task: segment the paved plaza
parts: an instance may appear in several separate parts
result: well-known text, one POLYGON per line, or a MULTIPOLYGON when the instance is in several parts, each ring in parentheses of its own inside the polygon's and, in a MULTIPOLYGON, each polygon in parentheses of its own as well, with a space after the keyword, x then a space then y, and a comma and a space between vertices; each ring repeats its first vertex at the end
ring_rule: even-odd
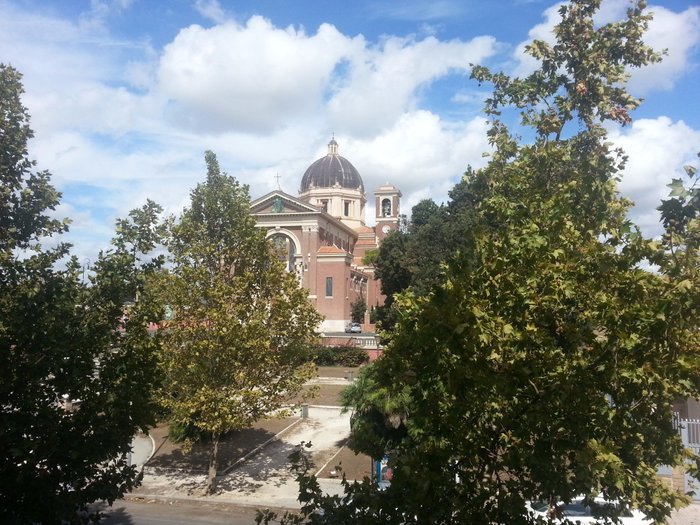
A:
MULTIPOLYGON (((302 443, 311 443, 310 453, 317 472, 332 468, 332 461, 341 450, 349 434, 350 414, 341 414, 341 407, 319 407, 311 406, 308 410, 308 418, 300 419, 279 434, 261 449, 242 460, 218 479, 218 494, 203 497, 203 491, 206 481, 206 472, 171 471, 145 466, 142 486, 132 493, 129 497, 148 498, 201 499, 252 506, 268 506, 288 508, 298 508, 298 486, 290 469, 289 455, 300 448, 302 443)), ((320 479, 322 486, 327 493, 341 493, 340 481, 336 479, 320 479)))
MULTIPOLYGON (((144 467, 143 485, 127 497, 145 501, 193 501, 228 504, 258 508, 300 508, 297 501, 298 486, 291 471, 288 456, 304 443, 312 443, 310 454, 322 489, 329 494, 342 494, 341 480, 328 478, 328 472, 333 469, 341 457, 353 457, 344 446, 350 431, 350 413, 343 413, 340 406, 312 406, 308 406, 308 417, 301 419, 301 411, 279 425, 280 431, 268 432, 270 437, 237 461, 233 461, 218 480, 218 491, 215 495, 204 496, 203 491, 206 481, 206 472, 202 470, 169 469, 149 466, 157 445, 152 436, 140 435, 135 437, 133 444, 132 463, 144 467)), ((673 514, 670 525, 700 525, 700 503, 695 503, 673 514)), ((318 384, 340 387, 348 383, 344 377, 337 378, 324 377, 317 380, 318 384)))

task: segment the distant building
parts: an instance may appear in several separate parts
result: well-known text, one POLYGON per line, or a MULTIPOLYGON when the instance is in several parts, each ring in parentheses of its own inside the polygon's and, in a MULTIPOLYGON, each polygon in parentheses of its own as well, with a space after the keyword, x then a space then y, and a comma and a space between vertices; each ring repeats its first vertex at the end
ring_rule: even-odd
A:
POLYGON ((368 323, 371 308, 383 304, 384 299, 380 292, 379 282, 374 279, 374 267, 363 265, 362 258, 369 250, 376 249, 387 234, 398 228, 401 192, 395 187, 387 183, 375 191, 376 226, 370 227, 365 224, 365 205, 367 201, 363 180, 355 167, 338 153, 338 144, 333 138, 328 145, 328 154, 312 163, 302 177, 298 198, 279 190, 273 191, 251 202, 251 213, 256 218, 258 227, 266 229, 268 238, 278 245, 290 272, 296 273, 301 285, 308 290, 310 299, 325 319, 320 331, 342 331, 351 317, 351 305, 360 296, 368 308, 364 322, 368 323))

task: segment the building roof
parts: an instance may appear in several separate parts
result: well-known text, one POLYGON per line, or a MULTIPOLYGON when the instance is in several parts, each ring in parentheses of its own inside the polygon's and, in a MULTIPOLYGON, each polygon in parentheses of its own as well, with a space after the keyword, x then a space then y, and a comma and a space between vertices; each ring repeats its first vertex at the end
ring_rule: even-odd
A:
POLYGON ((281 190, 274 190, 252 201, 250 207, 253 214, 268 212, 275 213, 303 212, 312 213, 320 213, 319 207, 287 194, 281 190), (279 208, 275 209, 275 203, 279 197, 279 208))
POLYGON ((364 234, 370 234, 374 235, 375 233, 375 228, 364 225, 355 228, 355 231, 359 234, 357 235, 364 234))
POLYGON ((315 217, 317 221, 329 223, 352 236, 357 237, 356 231, 338 219, 323 211, 319 207, 291 196, 280 190, 275 190, 251 202, 251 214, 256 217, 258 225, 268 227, 272 224, 278 224, 299 221, 309 217, 315 217), (282 206, 275 209, 275 202, 279 198, 282 202, 282 206))
POLYGON ((345 254, 348 253, 344 250, 336 246, 322 246, 318 249, 317 253, 320 254, 345 254))
POLYGON ((338 186, 345 188, 358 190, 364 195, 364 185, 361 176, 355 167, 346 159, 338 154, 338 145, 334 138, 328 143, 328 154, 312 163, 303 175, 299 192, 302 193, 314 188, 332 188, 338 186))
POLYGON ((400 190, 393 185, 388 182, 385 183, 385 184, 380 187, 376 190, 375 189, 375 194, 379 194, 392 193, 397 194, 400 198, 402 195, 400 191, 400 190))

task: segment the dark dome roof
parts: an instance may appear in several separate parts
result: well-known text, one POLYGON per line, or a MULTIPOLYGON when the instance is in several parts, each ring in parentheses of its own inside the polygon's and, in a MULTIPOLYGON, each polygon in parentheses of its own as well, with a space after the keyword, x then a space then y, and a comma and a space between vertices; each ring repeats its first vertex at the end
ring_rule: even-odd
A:
POLYGON ((300 192, 304 192, 314 188, 331 188, 338 184, 343 188, 358 189, 364 195, 364 185, 361 176, 355 167, 346 159, 338 154, 338 144, 333 138, 328 145, 328 155, 317 160, 309 166, 302 178, 300 192))

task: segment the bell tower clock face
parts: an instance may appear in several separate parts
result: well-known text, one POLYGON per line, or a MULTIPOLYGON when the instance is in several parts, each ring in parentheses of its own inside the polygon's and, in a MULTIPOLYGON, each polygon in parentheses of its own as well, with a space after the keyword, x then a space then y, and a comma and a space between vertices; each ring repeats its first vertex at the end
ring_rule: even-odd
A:
POLYGON ((391 230, 390 226, 389 225, 385 225, 382 227, 382 231, 384 234, 388 234, 391 230))

